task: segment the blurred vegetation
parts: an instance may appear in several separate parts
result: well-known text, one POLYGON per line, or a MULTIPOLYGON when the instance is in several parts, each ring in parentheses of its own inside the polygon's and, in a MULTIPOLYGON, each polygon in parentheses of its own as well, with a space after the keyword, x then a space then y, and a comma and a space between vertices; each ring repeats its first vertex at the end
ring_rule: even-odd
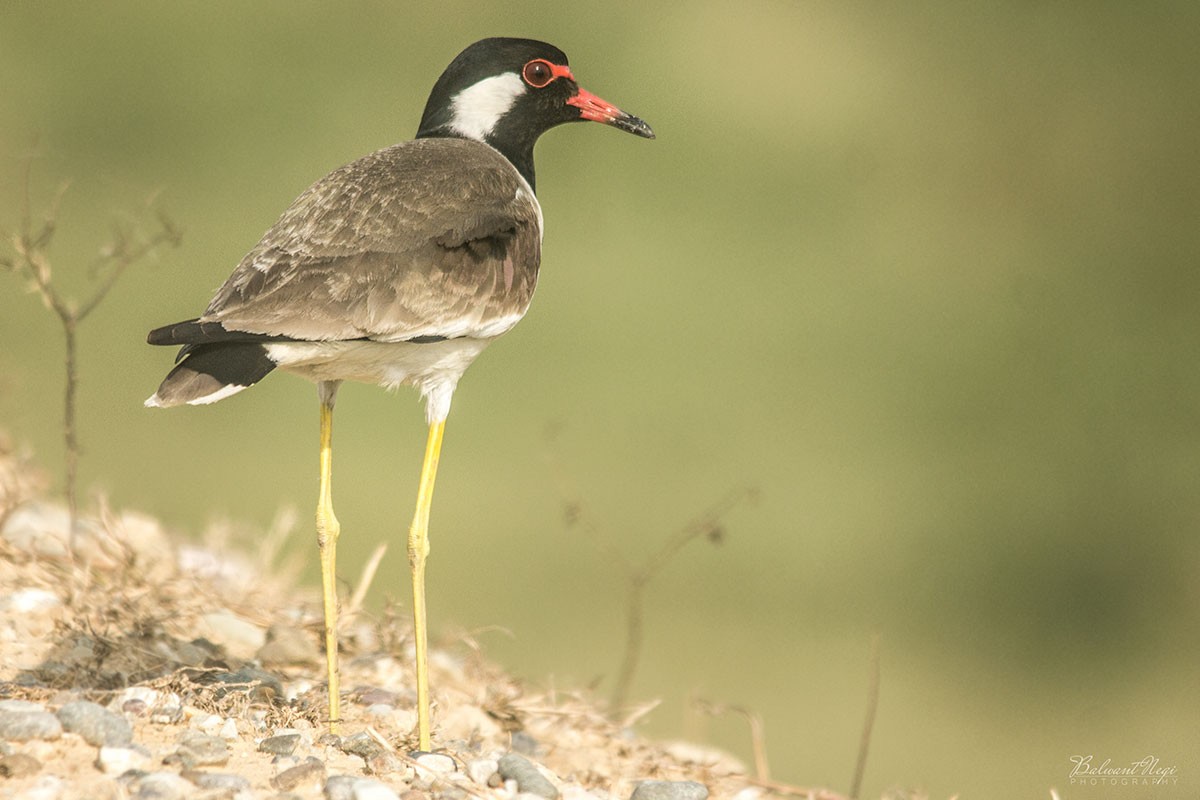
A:
MULTIPOLYGON (((689 694, 761 712, 774 776, 844 789, 851 779, 866 700, 869 637, 881 633, 881 693, 863 794, 918 785, 937 795, 1043 796, 1050 785, 1066 791, 1072 754, 1131 761, 1149 753, 1180 768, 1179 797, 1200 786, 1200 581, 1200 269, 1198 6, 1192 3, 997 4, 714 3, 658 4, 280 2, 9 4, 0 9, 0 228, 17 230, 21 161, 39 141, 34 208, 70 178, 52 257, 87 264, 113 219, 155 193, 189 236, 183 247, 129 273, 80 337, 81 482, 191 532, 216 515, 266 526, 281 505, 314 507, 318 408, 313 388, 287 375, 210 408, 152 412, 140 407, 170 365, 170 353, 143 345, 148 328, 194 315, 291 198, 331 168, 412 134, 432 82, 460 47, 487 34, 528 35, 560 45, 586 88, 649 120, 660 138, 648 143, 591 125, 552 131, 539 146, 539 190, 547 221, 542 282, 530 317, 471 367, 451 413, 432 527, 430 606, 434 630, 507 628, 514 636, 483 635, 488 653, 533 682, 566 687, 616 675, 624 578, 567 524, 545 457, 551 445, 603 531, 635 562, 735 484, 759 486, 762 502, 733 516, 725 547, 687 549, 648 589, 643 668, 631 694, 665 700, 645 725, 651 735, 700 737, 751 755, 744 729, 688 710, 689 694)), ((347 386, 340 399, 336 485, 346 576, 354 576, 380 539, 400 541, 414 497, 425 425, 414 394, 347 386)), ((11 275, 0 278, 0 423, 56 467, 61 380, 55 324, 11 275)), ((392 547, 375 585, 403 598, 404 548, 392 547)), ((1126 787, 1120 797, 1174 795, 1126 787)))

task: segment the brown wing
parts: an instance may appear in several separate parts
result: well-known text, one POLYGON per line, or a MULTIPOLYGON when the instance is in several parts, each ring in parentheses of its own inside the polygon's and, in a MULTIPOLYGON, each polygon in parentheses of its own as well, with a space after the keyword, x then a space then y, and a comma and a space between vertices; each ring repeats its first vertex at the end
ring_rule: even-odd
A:
POLYGON ((211 302, 200 322, 218 321, 226 329, 308 340, 372 339, 396 341, 428 336, 495 335, 520 318, 532 299, 540 258, 540 214, 536 200, 516 170, 495 150, 477 142, 453 139, 421 139, 386 148, 334 171, 304 192, 242 261, 211 302))

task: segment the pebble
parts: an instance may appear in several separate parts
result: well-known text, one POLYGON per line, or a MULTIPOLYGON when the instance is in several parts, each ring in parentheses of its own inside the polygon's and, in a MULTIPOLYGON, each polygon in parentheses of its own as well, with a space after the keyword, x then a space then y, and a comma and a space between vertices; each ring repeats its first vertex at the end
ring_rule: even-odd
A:
POLYGON ((370 774, 379 775, 404 772, 411 772, 409 765, 395 754, 390 752, 383 752, 377 755, 365 759, 366 771, 370 774))
POLYGON ((278 735, 266 738, 260 741, 258 745, 258 751, 272 754, 289 756, 293 754, 301 742, 301 737, 298 733, 278 735))
POLYGON ((380 781, 368 778, 355 779, 350 793, 353 800, 400 800, 395 791, 380 781))
POLYGON ((709 794, 707 787, 703 784, 695 781, 679 781, 645 780, 638 783, 631 796, 630 800, 706 800, 709 794))
POLYGON ((13 592, 7 597, 0 600, 0 609, 22 615, 44 612, 62 606, 62 600, 55 594, 47 590, 35 588, 27 588, 13 592))
POLYGON ((229 757, 229 751, 225 741, 217 737, 193 731, 185 731, 179 738, 179 747, 175 754, 166 760, 182 762, 183 766, 189 769, 197 766, 218 765, 226 763, 229 757))
POLYGON ((353 776, 341 775, 336 775, 328 778, 325 784, 323 791, 328 800, 354 800, 353 789, 354 783, 360 779, 353 776))
POLYGON ((0 739, 12 741, 27 741, 37 739, 58 739, 62 733, 62 726, 56 715, 44 710, 0 710, 0 739))
POLYGON ((225 646, 231 653, 254 653, 264 646, 266 639, 265 630, 229 611, 222 610, 201 615, 198 626, 199 633, 212 641, 225 646))
POLYGON ((151 773, 135 774, 129 787, 130 791, 130 797, 134 800, 182 800, 193 793, 193 786, 179 775, 171 772, 160 771, 151 773))
POLYGON ((128 747, 114 747, 104 746, 100 747, 96 762, 96 766, 107 775, 121 775, 131 770, 138 770, 145 769, 151 763, 151 753, 139 744, 128 747))
POLYGON ((234 793, 250 790, 251 784, 249 780, 237 774, 204 772, 193 770, 187 770, 182 773, 182 777, 200 789, 215 790, 223 792, 234 793))
MULTIPOLYGON (((325 772, 325 767, 322 761, 314 757, 309 757, 306 761, 282 771, 271 779, 271 785, 278 790, 286 792, 296 788, 308 782, 318 783, 325 772)), ((328 794, 328 787, 325 792, 328 794)))
POLYGON ((22 800, 58 800, 63 797, 66 786, 64 780, 54 775, 45 775, 37 779, 34 784, 19 795, 22 800))
POLYGON ((498 762, 493 759, 477 759, 469 762, 466 769, 468 776, 477 784, 481 786, 488 786, 492 776, 497 774, 498 770, 498 762))
POLYGON ((175 724, 183 718, 183 704, 181 698, 176 693, 166 693, 152 707, 150 715, 150 722, 158 724, 175 724))
POLYGON ((368 760, 388 752, 379 742, 365 731, 361 731, 348 737, 343 737, 336 745, 341 751, 350 755, 355 755, 368 760))
POLYGON ((16 712, 29 712, 46 711, 45 706, 39 703, 24 700, 12 699, 0 700, 0 712, 5 712, 9 711, 16 712))
POLYGON ((236 741, 240 739, 240 733, 238 729, 236 721, 232 718, 226 718, 216 735, 227 741, 236 741))
POLYGON ((532 794, 551 800, 557 800, 559 793, 557 789, 538 769, 532 762, 518 754, 510 753, 500 757, 498 761, 498 772, 503 779, 516 781, 519 792, 532 794))
POLYGON ((99 704, 83 700, 66 703, 58 710, 57 717, 64 730, 80 735, 87 743, 95 746, 124 747, 132 742, 132 728, 125 718, 108 710, 99 704))
POLYGON ((0 777, 20 778, 35 774, 42 768, 42 763, 32 756, 24 753, 15 753, 0 756, 0 777))
POLYGON ((423 753, 415 759, 417 766, 431 773, 442 775, 455 772, 458 768, 453 758, 447 755, 439 753, 423 753))
POLYGON ((110 710, 122 709, 127 703, 135 701, 140 702, 147 706, 152 707, 159 703, 163 693, 146 686, 132 686, 121 691, 110 704, 110 710))
POLYGON ((252 701, 269 703, 274 697, 283 697, 283 685, 278 677, 266 671, 247 665, 234 672, 221 671, 204 673, 198 682, 202 685, 229 684, 229 689, 219 688, 216 694, 218 699, 224 697, 229 691, 248 692, 252 701))

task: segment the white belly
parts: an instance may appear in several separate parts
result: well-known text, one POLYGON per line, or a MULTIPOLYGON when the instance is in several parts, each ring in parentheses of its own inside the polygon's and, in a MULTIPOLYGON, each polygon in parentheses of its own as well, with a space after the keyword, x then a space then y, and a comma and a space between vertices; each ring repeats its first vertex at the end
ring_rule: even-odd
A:
POLYGON ((317 382, 347 380, 379 385, 392 390, 405 385, 415 386, 426 400, 426 416, 430 422, 444 420, 448 414, 452 395, 458 381, 469 365, 489 343, 490 339, 458 338, 423 344, 404 342, 390 343, 370 341, 304 342, 280 342, 266 344, 268 355, 280 368, 317 382))

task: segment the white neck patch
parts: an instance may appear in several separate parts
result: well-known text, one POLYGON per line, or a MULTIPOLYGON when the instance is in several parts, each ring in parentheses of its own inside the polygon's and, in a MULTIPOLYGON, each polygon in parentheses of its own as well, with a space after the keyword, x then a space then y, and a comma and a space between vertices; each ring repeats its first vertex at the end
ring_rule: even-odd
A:
POLYGON ((511 109, 517 98, 526 91, 525 84, 517 73, 506 73, 484 79, 456 94, 451 101, 451 120, 448 126, 457 133, 471 139, 482 141, 490 134, 502 117, 511 109))

